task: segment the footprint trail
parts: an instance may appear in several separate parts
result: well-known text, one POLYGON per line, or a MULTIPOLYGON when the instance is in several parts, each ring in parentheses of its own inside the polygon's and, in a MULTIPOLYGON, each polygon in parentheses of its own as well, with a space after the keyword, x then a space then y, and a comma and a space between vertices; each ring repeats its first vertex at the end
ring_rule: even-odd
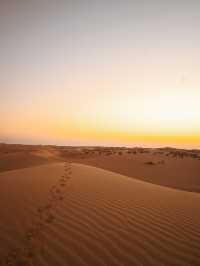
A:
POLYGON ((45 240, 43 238, 43 232, 48 230, 49 225, 53 224, 55 222, 56 218, 55 214, 56 210, 59 205, 64 199, 68 180, 71 178, 72 172, 71 168, 71 164, 66 162, 64 165, 64 173, 52 187, 50 188, 47 203, 41 206, 36 209, 36 214, 29 229, 25 233, 23 237, 23 247, 17 248, 10 250, 5 259, 1 263, 0 265, 5 266, 31 266, 35 265, 34 262, 38 255, 42 253, 44 249, 45 244, 45 240))

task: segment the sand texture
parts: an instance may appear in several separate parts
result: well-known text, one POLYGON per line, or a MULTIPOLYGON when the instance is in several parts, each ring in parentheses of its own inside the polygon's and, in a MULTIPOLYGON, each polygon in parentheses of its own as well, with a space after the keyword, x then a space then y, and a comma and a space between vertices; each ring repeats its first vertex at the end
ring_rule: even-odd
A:
POLYGON ((60 162, 3 172, 0 175, 0 193, 1 197, 0 204, 1 215, 0 224, 0 251, 1 265, 13 265, 22 266, 27 265, 48 266, 77 265, 200 265, 200 193, 188 192, 152 184, 102 169, 77 163, 60 162))

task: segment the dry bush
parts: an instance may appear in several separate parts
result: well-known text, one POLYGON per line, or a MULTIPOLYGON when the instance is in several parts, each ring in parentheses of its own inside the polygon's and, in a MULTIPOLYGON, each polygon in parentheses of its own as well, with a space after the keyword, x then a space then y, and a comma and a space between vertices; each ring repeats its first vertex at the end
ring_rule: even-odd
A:
POLYGON ((148 161, 143 164, 150 165, 155 165, 155 163, 151 161, 148 161))

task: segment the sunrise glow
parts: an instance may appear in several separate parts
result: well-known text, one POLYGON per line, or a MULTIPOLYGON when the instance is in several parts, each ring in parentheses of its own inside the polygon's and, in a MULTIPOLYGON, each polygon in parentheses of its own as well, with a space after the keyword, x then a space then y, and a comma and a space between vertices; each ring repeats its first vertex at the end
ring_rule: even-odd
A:
POLYGON ((76 5, 71 0, 71 4, 63 3, 58 5, 54 4, 48 6, 35 4, 31 7, 24 2, 23 10, 21 5, 3 3, 0 10, 1 34, 3 39, 0 50, 1 59, 0 96, 0 112, 1 116, 0 131, 0 142, 41 143, 75 145, 90 145, 163 146, 170 145, 196 148, 200 148, 200 80, 199 76, 200 62, 200 55, 199 51, 200 39, 197 33, 199 26, 198 13, 195 7, 184 5, 182 10, 177 4, 157 3, 155 10, 148 2, 144 5, 138 1, 130 1, 126 4, 106 4, 101 1, 91 4, 91 11, 85 9, 80 0, 76 5), (170 10, 169 14, 165 12, 166 8, 170 10), (25 24, 26 16, 30 18, 25 24))

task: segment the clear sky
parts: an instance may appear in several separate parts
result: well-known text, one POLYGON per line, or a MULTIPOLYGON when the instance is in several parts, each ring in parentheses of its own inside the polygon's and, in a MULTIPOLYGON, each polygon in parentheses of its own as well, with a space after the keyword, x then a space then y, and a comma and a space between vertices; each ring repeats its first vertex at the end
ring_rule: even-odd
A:
POLYGON ((173 145, 200 148, 200 14, 200 1, 196 0, 67 0, 9 0, 0 0, 0 141, 28 143, 41 143, 81 145, 92 145, 163 146, 173 145))

